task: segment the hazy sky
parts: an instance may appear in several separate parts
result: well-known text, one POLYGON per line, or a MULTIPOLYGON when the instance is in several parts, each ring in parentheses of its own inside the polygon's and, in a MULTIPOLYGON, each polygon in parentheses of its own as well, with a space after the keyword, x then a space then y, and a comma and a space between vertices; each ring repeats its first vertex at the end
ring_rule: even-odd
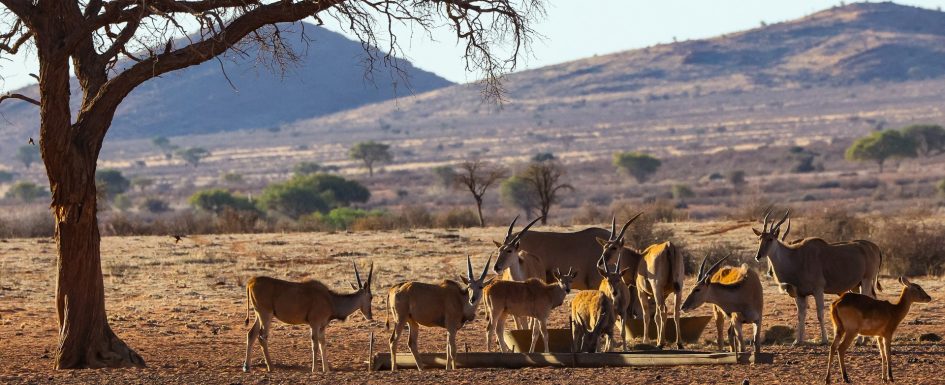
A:
MULTIPOLYGON (((670 42, 674 37, 680 40, 704 38, 756 27, 763 21, 769 24, 801 17, 832 6, 839 5, 840 1, 810 0, 659 0, 549 0, 546 17, 535 28, 545 37, 532 45, 532 54, 520 69, 537 67, 591 56, 670 42)), ((401 39, 407 57, 419 67, 436 73, 452 81, 465 82, 473 80, 478 76, 466 73, 456 38, 445 29, 434 34, 437 41, 430 41, 424 34, 418 34, 408 43, 401 39)), ((28 74, 36 72, 35 56, 21 54, 11 61, 0 61, 0 73, 5 79, 0 82, 0 88, 5 92, 32 82, 28 74)), ((898 3, 931 8, 945 7, 945 0, 909 0, 898 3)), ((326 27, 339 30, 326 19, 326 27)))

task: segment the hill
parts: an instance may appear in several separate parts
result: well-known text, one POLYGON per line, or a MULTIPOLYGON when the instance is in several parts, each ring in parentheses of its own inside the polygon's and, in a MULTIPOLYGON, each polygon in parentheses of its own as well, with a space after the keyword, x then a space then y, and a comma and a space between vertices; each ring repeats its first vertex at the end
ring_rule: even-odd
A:
MULTIPOLYGON (((305 25, 304 30, 298 25, 279 26, 290 48, 300 59, 281 71, 277 62, 251 48, 245 48, 241 54, 231 51, 219 60, 213 60, 149 81, 131 93, 121 106, 109 134, 111 139, 117 139, 198 134, 254 128, 270 128, 301 119, 316 117, 402 96, 448 86, 452 83, 432 73, 418 69, 408 62, 400 60, 408 85, 397 73, 377 62, 372 72, 367 73, 364 63, 365 53, 360 44, 334 32, 312 25, 305 25)), ((21 103, 4 103, 0 109, 4 119, 0 134, 8 138, 35 135, 38 130, 38 112, 35 107, 21 103)), ((34 85, 14 92, 36 96, 39 88, 34 85)), ((78 88, 74 87, 73 95, 78 94, 78 88)))

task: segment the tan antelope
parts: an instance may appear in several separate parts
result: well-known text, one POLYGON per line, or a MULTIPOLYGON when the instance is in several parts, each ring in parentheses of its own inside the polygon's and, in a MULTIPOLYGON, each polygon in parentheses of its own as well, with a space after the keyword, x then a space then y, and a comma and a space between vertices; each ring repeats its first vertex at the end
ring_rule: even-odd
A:
POLYGON ((501 352, 508 352, 509 348, 504 341, 504 326, 506 315, 533 318, 534 322, 531 342, 529 353, 534 352, 539 332, 544 340, 544 352, 549 352, 549 343, 547 327, 547 319, 553 309, 563 304, 565 296, 571 291, 571 281, 577 273, 571 270, 562 275, 558 269, 554 274, 556 282, 549 285, 540 280, 531 278, 524 282, 510 281, 495 281, 484 289, 483 293, 487 319, 487 350, 491 352, 493 344, 493 335, 497 338, 501 352))
MULTIPOLYGON (((543 283, 545 282, 545 272, 544 268, 541 264, 541 259, 534 255, 524 251, 519 251, 519 266, 520 276, 516 279, 512 274, 512 269, 505 269, 500 279, 503 281, 517 281, 522 282, 531 279, 537 279, 543 283)), ((531 329, 531 322, 528 317, 512 315, 516 329, 531 329)))
MULTIPOLYGON (((675 315, 678 319, 682 302, 681 295, 684 277, 683 257, 671 242, 667 242, 651 245, 641 252, 635 250, 625 245, 623 237, 627 226, 643 213, 639 213, 626 223, 620 233, 614 236, 612 231, 609 240, 598 239, 603 251, 597 263, 602 263, 610 258, 615 254, 628 261, 626 266, 636 265, 635 274, 623 277, 628 281, 632 281, 636 289, 636 295, 642 310, 644 329, 643 343, 648 343, 649 325, 648 319, 655 316, 655 322, 657 330, 657 343, 659 347, 663 346, 663 331, 667 319, 665 302, 670 293, 675 294, 675 315)), ((677 335, 676 346, 681 349, 680 326, 678 321, 675 324, 677 335)))
POLYGON ((768 228, 768 212, 764 215, 762 231, 751 228, 759 238, 759 247, 755 260, 759 261, 767 256, 775 279, 781 290, 794 298, 798 314, 797 334, 793 345, 803 344, 805 340, 805 324, 808 297, 813 296, 815 300, 822 344, 828 342, 824 320, 824 293, 839 295, 859 287, 860 293, 875 298, 876 292, 881 289, 878 277, 882 262, 882 254, 878 246, 866 240, 857 240, 846 242, 831 243, 819 238, 808 238, 788 243, 784 241, 790 229, 779 239, 780 227, 789 217, 789 210, 780 221, 768 228))
POLYGON ((573 351, 592 353, 598 351, 598 346, 601 336, 605 337, 605 343, 601 351, 610 351, 613 338, 613 328, 615 320, 613 302, 606 294, 598 290, 585 290, 577 293, 571 301, 571 323, 573 351))
POLYGON ((738 352, 745 351, 742 333, 742 324, 747 323, 753 324, 753 334, 752 341, 755 354, 761 351, 761 340, 763 309, 764 305, 763 296, 763 288, 757 273, 744 264, 740 267, 721 267, 721 265, 730 255, 723 258, 706 270, 707 255, 703 260, 700 266, 696 283, 687 296, 681 308, 682 311, 691 311, 706 303, 713 304, 713 310, 716 314, 716 325, 718 336, 718 346, 722 346, 722 333, 724 320, 728 318, 734 335, 730 337, 733 351, 738 352))
POLYGON ((392 319, 394 326, 389 341, 392 371, 397 369, 396 357, 397 351, 397 342, 405 325, 409 325, 409 335, 408 346, 415 359, 418 370, 422 370, 417 344, 419 326, 446 328, 448 335, 446 354, 447 360, 445 369, 455 369, 456 341, 456 332, 466 323, 475 320, 477 307, 482 295, 482 289, 493 280, 485 280, 491 261, 491 255, 478 279, 474 277, 470 257, 467 255, 467 275, 460 277, 463 284, 450 280, 445 280, 438 284, 430 284, 411 281, 398 284, 390 289, 388 295, 388 319, 386 325, 389 330, 392 319))
POLYGON ((291 282, 263 276, 251 278, 246 284, 247 304, 247 315, 245 323, 249 324, 250 308, 255 310, 256 320, 247 334, 247 344, 243 371, 250 372, 250 356, 254 342, 258 338, 263 351, 267 371, 271 371, 271 361, 268 344, 268 338, 273 316, 289 325, 308 324, 311 329, 312 351, 312 372, 316 371, 316 343, 321 355, 323 373, 329 371, 325 327, 333 320, 343 320, 359 309, 367 320, 372 320, 371 304, 372 300, 371 284, 373 277, 373 262, 366 282, 362 282, 356 263, 354 267, 357 285, 352 285, 356 292, 349 294, 340 294, 333 291, 319 281, 311 280, 300 282, 291 282))
POLYGON ((493 270, 498 274, 502 274, 504 269, 509 269, 511 277, 521 282, 528 278, 539 278, 549 283, 553 271, 567 269, 573 267, 578 274, 572 283, 572 289, 584 290, 597 288, 601 278, 595 273, 597 260, 601 250, 594 239, 607 236, 607 230, 600 228, 589 228, 581 231, 565 233, 529 231, 530 227, 541 218, 534 220, 518 233, 513 233, 518 216, 510 224, 505 240, 501 243, 494 241, 499 253, 493 270), (522 250, 535 258, 535 265, 541 267, 543 275, 535 277, 526 276, 522 268, 523 261, 522 250))
POLYGON ((618 258, 613 270, 609 270, 606 263, 598 267, 598 272, 603 278, 599 287, 598 291, 606 295, 613 305, 613 318, 614 326, 619 328, 624 351, 628 351, 629 341, 629 310, 632 301, 636 299, 631 297, 631 292, 627 284, 624 283, 623 278, 624 274, 632 268, 627 266, 620 270, 620 264, 622 255, 618 255, 618 258))
POLYGON ((845 382, 850 382, 845 366, 845 352, 857 336, 875 336, 880 353, 882 364, 882 382, 893 381, 890 359, 893 336, 897 328, 909 311, 912 303, 928 303, 933 299, 918 285, 911 283, 906 277, 900 277, 899 281, 904 287, 896 304, 892 304, 888 301, 878 300, 865 295, 853 293, 845 293, 837 300, 832 303, 830 310, 831 319, 834 327, 834 338, 828 357, 827 372, 825 383, 829 384, 831 380, 831 365, 833 356, 837 354, 842 377, 845 382))
POLYGON ((610 234, 607 239, 595 238, 603 249, 596 265, 598 269, 616 258, 617 265, 615 269, 621 271, 625 285, 629 292, 628 301, 626 309, 617 309, 622 315, 623 324, 621 328, 621 334, 624 338, 624 342, 626 347, 626 337, 629 333, 629 318, 642 316, 636 286, 636 273, 639 263, 643 256, 637 251, 632 248, 625 246, 625 240, 624 236, 628 226, 640 216, 642 212, 637 214, 625 223, 618 234, 616 230, 616 217, 612 219, 610 234))

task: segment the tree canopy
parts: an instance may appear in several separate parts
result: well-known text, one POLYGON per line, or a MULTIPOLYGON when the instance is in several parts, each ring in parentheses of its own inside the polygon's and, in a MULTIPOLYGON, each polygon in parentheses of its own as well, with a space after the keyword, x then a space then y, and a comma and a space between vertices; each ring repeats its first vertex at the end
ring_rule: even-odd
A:
POLYGON ((96 171, 96 183, 97 189, 109 199, 115 198, 114 197, 127 191, 131 185, 131 182, 126 178, 122 174, 119 170, 109 169, 104 169, 96 171))
POLYGON ((894 130, 885 130, 883 131, 877 131, 867 136, 857 140, 845 151, 845 158, 854 161, 870 161, 878 164, 880 172, 882 172, 885 161, 894 158, 903 158, 914 157, 916 154, 916 146, 914 140, 904 135, 900 131, 894 130))
POLYGON ((637 152, 620 152, 613 155, 613 165, 622 171, 631 176, 639 183, 643 183, 660 167, 662 162, 658 159, 648 154, 637 152))
POLYGON ((332 208, 347 206, 353 203, 364 203, 370 198, 370 192, 361 184, 336 175, 327 174, 298 175, 285 182, 273 184, 264 189, 260 198, 261 205, 268 210, 276 211, 290 217, 295 218, 316 212, 326 213, 332 208))
POLYGON ((189 199, 189 203, 194 207, 216 213, 219 213, 226 209, 230 209, 238 211, 257 211, 255 205, 246 197, 233 194, 225 190, 219 189, 212 189, 195 192, 189 199))
POLYGON ((376 163, 387 163, 392 161, 393 157, 390 151, 390 145, 371 141, 356 143, 349 151, 349 157, 353 160, 359 160, 364 163, 369 172, 369 176, 373 177, 374 167, 376 163))
POLYGON ((905 137, 911 139, 915 144, 917 155, 930 156, 945 153, 945 128, 939 125, 923 124, 906 126, 900 130, 905 137))

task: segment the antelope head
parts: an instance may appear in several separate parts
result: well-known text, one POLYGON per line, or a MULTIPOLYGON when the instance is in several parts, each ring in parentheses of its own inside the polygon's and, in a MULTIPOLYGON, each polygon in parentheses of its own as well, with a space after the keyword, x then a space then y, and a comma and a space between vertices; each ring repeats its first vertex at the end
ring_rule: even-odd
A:
POLYGON ((708 297, 708 288, 710 281, 710 277, 720 268, 722 263, 732 255, 730 254, 726 256, 715 263, 710 268, 706 269, 708 254, 702 260, 697 276, 697 281, 688 294, 681 308, 684 311, 690 311, 699 307, 707 301, 708 297))
POLYGON ((622 279, 623 275, 631 267, 626 267, 620 270, 620 265, 621 253, 618 253, 617 261, 614 265, 613 271, 609 269, 607 263, 599 264, 597 267, 598 272, 605 281, 607 281, 610 292, 606 293, 612 298, 619 296, 619 288, 624 284, 622 279))
POLYGON ((492 241, 498 249, 498 254, 494 269, 495 273, 501 274, 503 270, 510 267, 519 257, 518 254, 520 246, 520 241, 523 235, 537 222, 543 218, 541 217, 536 218, 527 225, 517 234, 513 235, 513 231, 516 221, 520 217, 516 216, 509 226, 506 237, 502 243, 496 241, 492 241))
MULTIPOLYGON (((769 229, 768 224, 768 218, 770 214, 770 208, 764 212, 766 213, 763 219, 763 229, 760 231, 753 227, 752 230, 759 238, 759 248, 755 257, 756 261, 761 261, 761 259, 771 254, 772 248, 777 244, 781 229, 781 225, 789 218, 790 210, 787 210, 781 220, 774 224, 769 229)), ((786 238, 790 230, 790 224, 788 224, 787 230, 781 238, 782 242, 786 238)))
POLYGON ((613 219, 609 239, 605 240, 601 238, 597 237, 596 240, 603 248, 601 256, 597 263, 599 269, 601 265, 606 265, 607 261, 611 259, 615 253, 619 255, 625 244, 624 235, 629 225, 642 215, 642 211, 634 216, 624 224, 619 233, 616 232, 616 219, 614 215, 613 219))
POLYGON ((359 305, 358 307, 366 320, 373 320, 372 311, 372 300, 373 298, 371 289, 371 285, 373 277, 373 262, 372 262, 369 269, 369 273, 366 281, 362 281, 357 264, 353 262, 356 281, 357 284, 351 283, 352 288, 356 290, 356 294, 360 294, 359 299, 359 305))
POLYGON ((932 301, 932 298, 918 285, 910 282, 908 278, 901 276, 898 281, 904 286, 904 296, 907 296, 911 302, 922 303, 927 303, 932 301))
POLYGON ((467 275, 460 277, 463 283, 466 284, 466 292, 469 305, 475 307, 480 299, 483 288, 492 282, 495 277, 485 280, 491 261, 491 253, 486 264, 479 277, 475 279, 473 272, 470 256, 467 254, 467 275))
POLYGON ((556 280, 558 285, 566 294, 570 293, 572 281, 577 276, 577 271, 573 271, 570 266, 567 274, 561 274, 560 269, 556 268, 553 274, 556 280))

